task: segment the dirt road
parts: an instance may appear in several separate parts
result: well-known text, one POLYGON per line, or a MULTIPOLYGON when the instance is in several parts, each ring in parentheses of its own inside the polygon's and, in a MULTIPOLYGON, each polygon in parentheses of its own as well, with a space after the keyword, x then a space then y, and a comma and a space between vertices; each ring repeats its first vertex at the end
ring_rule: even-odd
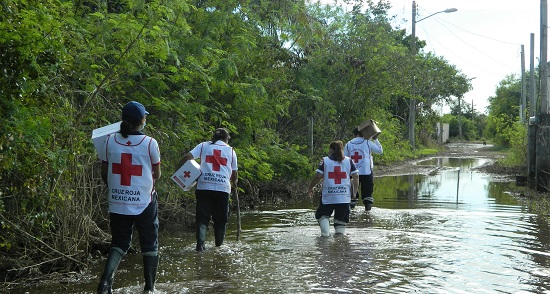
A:
POLYGON ((445 146, 446 150, 430 156, 414 160, 407 161, 386 166, 380 165, 375 165, 375 176, 387 176, 413 174, 428 174, 435 171, 437 167, 433 166, 420 166, 416 164, 417 162, 433 158, 441 157, 462 158, 480 158, 489 159, 488 163, 480 167, 476 168, 485 172, 501 176, 508 176, 513 177, 517 175, 522 175, 523 171, 521 167, 505 167, 495 163, 499 158, 504 158, 505 154, 502 152, 494 150, 494 146, 489 144, 486 145, 474 143, 450 143, 445 146))

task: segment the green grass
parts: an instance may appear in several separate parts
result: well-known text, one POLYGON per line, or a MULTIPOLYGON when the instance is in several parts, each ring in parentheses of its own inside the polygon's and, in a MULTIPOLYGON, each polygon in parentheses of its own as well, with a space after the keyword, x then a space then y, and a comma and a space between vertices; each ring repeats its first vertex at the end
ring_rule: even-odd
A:
POLYGON ((420 157, 427 156, 436 154, 441 150, 428 148, 426 149, 420 149, 415 152, 415 156, 418 157, 420 157))

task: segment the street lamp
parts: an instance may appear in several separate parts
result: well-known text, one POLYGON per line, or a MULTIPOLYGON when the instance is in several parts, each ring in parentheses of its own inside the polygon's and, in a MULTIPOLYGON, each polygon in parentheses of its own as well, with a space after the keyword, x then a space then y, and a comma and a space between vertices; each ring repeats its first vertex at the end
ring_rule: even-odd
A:
MULTIPOLYGON (((411 83, 412 95, 409 107, 409 125, 408 130, 409 138, 409 142, 413 149, 415 146, 415 123, 416 109, 415 86, 415 77, 414 72, 411 83)), ((455 8, 449 8, 429 15, 417 21, 416 18, 416 3, 414 0, 412 3, 412 32, 411 51, 413 55, 413 61, 416 54, 416 23, 417 23, 434 15, 441 13, 450 13, 458 10, 455 8)))
MULTIPOLYGON (((459 140, 462 140, 463 136, 462 129, 462 115, 461 100, 461 96, 458 96, 458 113, 459 131, 459 140)), ((473 122, 473 112, 474 114, 473 107, 473 99, 472 102, 472 114, 471 118, 473 122)), ((470 82, 475 79, 477 78, 475 77, 468 79, 470 82)))

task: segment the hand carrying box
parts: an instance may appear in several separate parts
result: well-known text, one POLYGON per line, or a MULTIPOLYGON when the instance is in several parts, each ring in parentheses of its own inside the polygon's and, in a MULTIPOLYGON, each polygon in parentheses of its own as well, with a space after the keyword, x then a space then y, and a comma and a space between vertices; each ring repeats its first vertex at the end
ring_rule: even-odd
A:
POLYGON ((188 160, 185 164, 176 171, 171 177, 172 180, 185 191, 189 191, 196 183, 196 181, 201 174, 200 169, 200 165, 194 160, 188 160))

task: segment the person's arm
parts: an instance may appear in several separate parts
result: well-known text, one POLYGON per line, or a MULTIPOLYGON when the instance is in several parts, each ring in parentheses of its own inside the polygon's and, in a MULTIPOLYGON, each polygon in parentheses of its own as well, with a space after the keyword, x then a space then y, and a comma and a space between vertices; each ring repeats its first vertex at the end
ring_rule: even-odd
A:
POLYGON ((383 149, 381 144, 377 138, 373 138, 373 140, 369 141, 368 140, 368 145, 369 143, 371 153, 377 154, 381 154, 383 153, 383 149))
POLYGON ((108 169, 109 163, 107 161, 103 161, 102 163, 101 174, 102 179, 105 184, 108 185, 108 169))
POLYGON ((161 158, 160 149, 157 141, 153 138, 151 138, 149 150, 149 154, 152 166, 152 177, 154 181, 157 181, 161 176, 161 170, 160 166, 161 162, 161 158))
POLYGON ((179 163, 176 167, 176 170, 180 168, 182 166, 189 160, 194 159, 194 157, 191 152, 188 152, 188 153, 184 155, 182 159, 181 159, 179 163))
POLYGON ((156 181, 157 180, 161 177, 161 173, 160 162, 159 163, 152 166, 153 175, 153 179, 156 181))
POLYGON ((238 170, 237 156, 235 151, 232 147, 232 157, 231 166, 232 172, 230 178, 230 182, 232 183, 232 187, 237 188, 238 180, 238 170))
POLYGON ((230 181, 232 183, 232 187, 237 188, 238 178, 238 172, 237 170, 233 170, 231 174, 230 181))
POLYGON ((308 189, 308 197, 311 198, 312 198, 313 192, 313 188, 323 180, 323 174, 317 172, 310 182, 308 189))

